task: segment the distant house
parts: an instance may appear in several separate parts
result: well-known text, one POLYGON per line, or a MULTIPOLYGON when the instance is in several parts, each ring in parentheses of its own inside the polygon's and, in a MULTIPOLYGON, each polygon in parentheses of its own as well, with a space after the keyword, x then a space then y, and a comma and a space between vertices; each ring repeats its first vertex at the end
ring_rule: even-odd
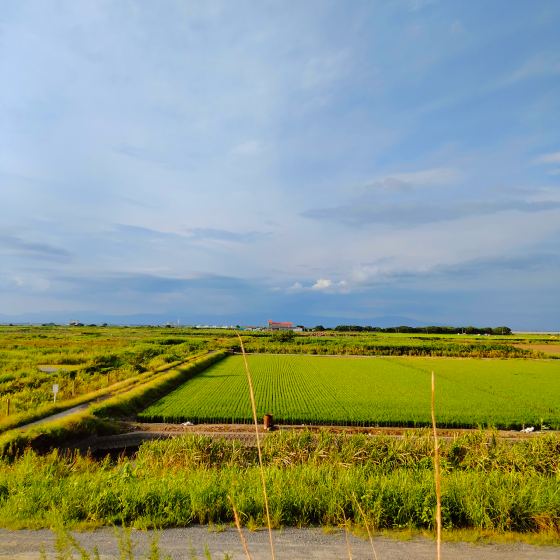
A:
POLYGON ((277 322, 269 320, 268 323, 268 329, 272 331, 292 331, 294 330, 294 326, 292 322, 277 322))

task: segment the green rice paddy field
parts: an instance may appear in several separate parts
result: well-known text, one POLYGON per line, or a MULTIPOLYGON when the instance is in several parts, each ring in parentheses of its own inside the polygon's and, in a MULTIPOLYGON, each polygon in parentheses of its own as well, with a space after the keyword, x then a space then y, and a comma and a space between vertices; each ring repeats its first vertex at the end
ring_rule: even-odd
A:
MULTIPOLYGON (((450 427, 489 426, 499 428, 519 428, 532 425, 538 429, 544 424, 553 429, 560 429, 560 361, 556 360, 423 358, 407 357, 330 357, 279 355, 250 355, 248 359, 255 389, 258 414, 272 413, 276 423, 406 426, 421 426, 430 424, 430 384, 432 369, 436 375, 436 410, 438 425, 450 427)), ((175 422, 249 422, 252 418, 247 380, 242 356, 232 356, 214 365, 149 407, 139 415, 141 420, 175 422)))

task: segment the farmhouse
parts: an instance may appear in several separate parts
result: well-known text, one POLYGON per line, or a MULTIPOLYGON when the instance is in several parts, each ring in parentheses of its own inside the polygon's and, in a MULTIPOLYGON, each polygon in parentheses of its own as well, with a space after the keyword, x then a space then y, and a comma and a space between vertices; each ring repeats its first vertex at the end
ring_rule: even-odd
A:
POLYGON ((292 331, 294 330, 294 326, 292 322, 277 322, 269 320, 268 323, 268 329, 272 331, 292 331))

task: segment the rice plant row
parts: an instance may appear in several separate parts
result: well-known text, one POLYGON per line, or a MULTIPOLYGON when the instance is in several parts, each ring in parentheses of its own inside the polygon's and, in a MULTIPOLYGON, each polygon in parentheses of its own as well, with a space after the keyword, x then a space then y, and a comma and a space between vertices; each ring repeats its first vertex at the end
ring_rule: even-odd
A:
MULTIPOLYGON (((275 422, 287 424, 331 424, 367 426, 421 426, 430 424, 430 373, 436 371, 438 423, 442 426, 453 427, 493 426, 500 428, 519 428, 526 426, 560 428, 560 362, 552 360, 493 360, 438 358, 364 358, 269 355, 249 355, 259 415, 273 413, 275 422)), ((140 420, 175 422, 251 422, 251 412, 247 382, 241 356, 232 356, 204 371, 139 414, 140 420)))

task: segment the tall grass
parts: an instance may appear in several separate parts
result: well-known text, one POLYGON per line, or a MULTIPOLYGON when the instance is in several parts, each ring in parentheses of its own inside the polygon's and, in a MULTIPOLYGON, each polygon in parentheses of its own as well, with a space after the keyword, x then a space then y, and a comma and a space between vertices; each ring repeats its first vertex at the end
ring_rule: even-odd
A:
POLYGON ((26 429, 16 429, 8 431, 0 435, 0 458, 12 459, 22 454, 25 449, 32 448, 42 452, 46 452, 55 448, 73 445, 91 436, 112 434, 118 432, 118 426, 108 421, 94 417, 86 410, 69 415, 58 420, 48 422, 42 425, 26 429))
MULTIPOLYGON (((254 527, 267 525, 257 451, 232 441, 214 441, 209 438, 188 436, 171 440, 150 442, 142 445, 136 457, 99 461, 77 455, 54 452, 43 457, 30 450, 14 461, 0 461, 0 526, 39 528, 50 526, 49 511, 58 510, 65 525, 127 524, 140 528, 182 526, 198 523, 234 523, 234 514, 228 496, 233 496, 241 524, 254 527)), ((262 458, 272 526, 344 525, 345 520, 365 529, 365 519, 378 530, 388 528, 435 529, 434 454, 430 433, 398 439, 319 433, 272 433, 263 441, 262 458)), ((556 434, 512 444, 496 440, 492 433, 480 432, 451 441, 440 441, 441 467, 446 476, 441 498, 442 523, 447 529, 472 528, 482 530, 536 532, 553 535, 557 541, 560 534, 560 496, 558 490, 560 439, 556 434)))

